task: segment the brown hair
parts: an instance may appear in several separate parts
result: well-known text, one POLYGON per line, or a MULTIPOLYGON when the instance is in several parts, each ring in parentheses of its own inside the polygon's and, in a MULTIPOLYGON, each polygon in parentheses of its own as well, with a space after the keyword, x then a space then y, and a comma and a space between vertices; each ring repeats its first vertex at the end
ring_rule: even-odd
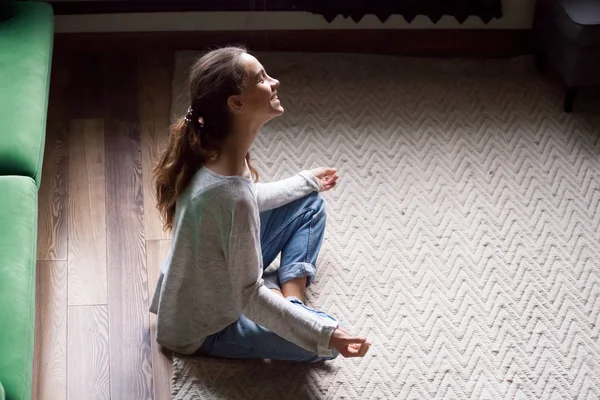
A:
MULTIPOLYGON (((163 220, 165 229, 173 229, 176 201, 186 189, 195 173, 202 168, 206 161, 218 155, 230 130, 230 114, 227 103, 228 96, 239 94, 243 91, 247 77, 246 71, 239 61, 240 57, 246 53, 246 49, 239 47, 226 47, 211 51, 199 59, 190 70, 190 91, 191 105, 186 116, 181 118, 171 126, 168 144, 153 171, 156 184, 157 207, 163 220)), ((246 158, 254 179, 258 181, 258 174, 250 164, 250 155, 246 154, 246 158)))

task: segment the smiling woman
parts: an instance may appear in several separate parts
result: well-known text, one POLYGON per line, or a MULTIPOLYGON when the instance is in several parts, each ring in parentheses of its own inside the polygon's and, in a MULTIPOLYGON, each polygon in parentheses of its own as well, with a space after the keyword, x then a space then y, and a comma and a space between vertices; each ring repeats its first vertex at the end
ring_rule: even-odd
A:
MULTIPOLYGON (((253 119, 261 125, 270 119, 278 115, 283 114, 284 110, 277 95, 277 89, 280 85, 279 81, 269 76, 258 60, 249 54, 246 54, 241 57, 241 63, 253 78, 246 87, 241 96, 246 105, 248 113, 253 114, 253 119), (259 114, 264 113, 264 119, 258 119, 256 114, 261 115, 259 114)), ((233 103, 229 105, 234 109, 241 103, 232 98, 233 103)))
POLYGON ((166 227, 173 231, 172 245, 161 269, 150 310, 157 315, 157 343, 173 351, 187 354, 199 351, 210 356, 233 358, 258 358, 313 362, 333 359, 339 354, 348 357, 364 356, 370 345, 365 338, 352 336, 333 317, 303 305, 305 289, 315 280, 317 260, 325 231, 325 200, 317 193, 335 188, 338 177, 335 169, 323 167, 304 171, 281 181, 265 184, 256 183, 257 175, 249 166, 249 150, 263 125, 285 112, 278 97, 279 81, 269 76, 260 62, 243 48, 228 47, 209 52, 197 61, 191 70, 190 89, 191 104, 186 115, 172 127, 168 146, 155 168, 158 207, 164 218, 166 227), (281 266, 275 273, 266 275, 264 271, 281 252, 281 266))

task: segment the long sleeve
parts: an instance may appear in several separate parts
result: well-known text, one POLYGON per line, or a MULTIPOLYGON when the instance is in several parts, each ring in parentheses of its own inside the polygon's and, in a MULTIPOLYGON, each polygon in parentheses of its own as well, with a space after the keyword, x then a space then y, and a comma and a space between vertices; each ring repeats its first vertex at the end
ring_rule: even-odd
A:
POLYGON ((320 186, 318 180, 309 170, 304 170, 294 176, 274 182, 268 183, 256 183, 257 199, 259 211, 264 211, 280 207, 305 196, 314 191, 320 191, 320 186))
POLYGON ((262 279, 262 255, 260 247, 260 234, 257 218, 258 213, 249 189, 246 195, 236 200, 231 216, 231 230, 226 248, 227 265, 232 287, 234 301, 241 310, 242 314, 256 323, 272 331, 282 337, 322 357, 331 355, 332 351, 329 346, 331 336, 338 324, 334 321, 320 317, 278 296, 264 286, 262 279))

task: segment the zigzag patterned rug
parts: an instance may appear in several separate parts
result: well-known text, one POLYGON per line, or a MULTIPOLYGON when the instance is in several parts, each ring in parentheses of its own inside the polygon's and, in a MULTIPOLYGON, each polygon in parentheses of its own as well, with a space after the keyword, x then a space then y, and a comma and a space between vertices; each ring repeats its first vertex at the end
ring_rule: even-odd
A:
MULTIPOLYGON (((315 284, 309 289, 308 304, 333 314, 354 332, 367 335, 374 343, 365 359, 339 359, 321 366, 217 360, 182 357, 174 358, 173 396, 177 399, 588 399, 600 399, 600 116, 600 102, 594 93, 578 100, 579 111, 569 115, 561 111, 563 88, 532 70, 530 58, 491 61, 411 59, 373 56, 298 54, 257 54, 269 73, 282 81, 279 93, 287 113, 264 128, 253 150, 255 164, 265 181, 283 178, 303 168, 325 165, 339 168, 340 186, 326 194, 328 225, 315 284)), ((180 116, 187 106, 184 89, 187 70, 198 53, 178 53, 173 111, 180 116)))

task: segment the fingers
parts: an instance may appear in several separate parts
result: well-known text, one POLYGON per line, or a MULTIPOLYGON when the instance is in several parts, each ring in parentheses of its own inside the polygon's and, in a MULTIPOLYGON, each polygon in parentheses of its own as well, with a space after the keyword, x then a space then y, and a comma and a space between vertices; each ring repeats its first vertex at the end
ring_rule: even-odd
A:
POLYGON ((346 357, 363 357, 366 353, 370 345, 365 337, 351 337, 345 329, 337 327, 341 331, 349 337, 343 339, 345 346, 346 357))
POLYGON ((365 342, 358 351, 357 357, 364 357, 368 351, 370 347, 371 343, 369 342, 365 342))
POLYGON ((341 354, 346 358, 357 357, 364 357, 368 351, 370 347, 370 343, 366 341, 362 343, 354 343, 347 346, 341 354))
POLYGON ((336 183, 334 183, 332 184, 324 185, 322 191, 326 191, 331 189, 336 186, 336 183))
POLYGON ((339 175, 335 174, 322 179, 321 180, 321 184, 324 191, 330 190, 331 188, 335 187, 339 178, 339 175))
POLYGON ((361 352, 361 348, 363 347, 366 342, 366 338, 346 338, 343 340, 344 344, 343 351, 339 352, 345 357, 358 357, 361 352))
POLYGON ((319 167, 312 170, 311 171, 317 178, 322 179, 322 178, 336 174, 337 170, 336 168, 323 167, 319 167))
POLYGON ((347 348, 344 352, 341 353, 343 357, 344 356, 346 358, 358 357, 359 351, 359 350, 351 348, 347 348))
POLYGON ((335 168, 323 167, 320 172, 321 177, 334 175, 337 171, 335 168))
POLYGON ((343 357, 363 357, 369 350, 371 343, 364 337, 359 337, 351 335, 342 326, 338 326, 334 332, 332 339, 333 347, 335 347, 343 357))
POLYGON ((358 344, 363 344, 366 342, 366 338, 351 337, 349 338, 344 338, 343 340, 345 343, 345 345, 358 344))

